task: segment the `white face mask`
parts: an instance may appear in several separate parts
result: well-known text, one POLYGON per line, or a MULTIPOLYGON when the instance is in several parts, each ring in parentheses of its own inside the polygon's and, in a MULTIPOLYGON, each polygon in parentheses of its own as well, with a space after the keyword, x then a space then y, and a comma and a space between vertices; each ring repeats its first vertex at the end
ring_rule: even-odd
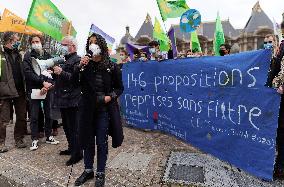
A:
POLYGON ((101 51, 100 47, 96 44, 92 44, 89 46, 89 50, 93 52, 93 56, 96 56, 100 54, 101 52, 101 51))
POLYGON ((33 45, 32 43, 32 47, 31 45, 32 49, 33 49, 37 51, 41 51, 42 49, 42 44, 40 43, 34 43, 33 45))
POLYGON ((120 59, 123 60, 125 60, 125 58, 126 60, 125 55, 120 55, 120 59))

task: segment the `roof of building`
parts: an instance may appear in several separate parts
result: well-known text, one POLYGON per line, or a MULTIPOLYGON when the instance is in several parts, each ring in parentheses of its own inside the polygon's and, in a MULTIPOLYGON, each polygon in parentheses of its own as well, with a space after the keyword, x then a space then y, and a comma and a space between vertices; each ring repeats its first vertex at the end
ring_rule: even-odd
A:
POLYGON ((254 5, 253 9, 252 7, 252 12, 250 17, 245 26, 244 31, 246 33, 252 33, 259 29, 264 28, 272 29, 273 31, 273 24, 269 17, 266 14, 262 9, 260 6, 259 1, 254 5))
POLYGON ((130 43, 134 42, 134 38, 132 37, 130 33, 129 26, 126 27, 126 32, 124 36, 121 38, 120 43, 119 45, 122 46, 126 44, 126 43, 130 43))
MULTIPOLYGON (((216 23, 215 21, 211 22, 206 22, 202 23, 198 31, 198 34, 206 37, 210 40, 213 40, 215 31, 216 23)), ((232 26, 229 19, 221 21, 225 37, 234 38, 238 37, 240 33, 232 26)))
MULTIPOLYGON (((202 23, 197 31, 199 36, 200 35, 201 35, 205 37, 209 40, 213 40, 214 36, 215 28, 215 22, 206 22, 202 23)), ((240 34, 240 30, 236 30, 231 24, 229 20, 224 20, 226 21, 222 21, 223 31, 224 29, 225 36, 232 38, 238 37, 240 34)), ((190 39, 190 34, 181 32, 180 29, 179 25, 172 25, 172 27, 174 27, 176 38, 178 38, 180 40, 184 40, 189 41, 190 39)))
POLYGON ((147 37, 152 39, 153 37, 153 27, 154 29, 151 18, 149 14, 147 14, 146 18, 143 24, 135 37, 135 41, 136 41, 140 38, 143 37, 147 37))

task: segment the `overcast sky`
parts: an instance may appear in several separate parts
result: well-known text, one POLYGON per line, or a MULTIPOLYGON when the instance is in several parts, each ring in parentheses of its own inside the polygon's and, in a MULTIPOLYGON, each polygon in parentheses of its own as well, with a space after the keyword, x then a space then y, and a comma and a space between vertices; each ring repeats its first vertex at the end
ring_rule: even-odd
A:
MULTIPOLYGON (((96 25, 108 34, 115 38, 117 43, 119 43, 121 38, 125 33, 125 28, 128 24, 130 27, 130 33, 134 38, 146 17, 148 12, 152 18, 153 23, 155 16, 161 20, 156 0, 51 0, 67 18, 71 20, 77 32, 77 38, 79 42, 79 52, 82 53, 91 23, 96 25)), ((221 19, 229 19, 235 28, 243 28, 250 16, 252 7, 258 0, 186 0, 189 7, 199 10, 202 16, 202 21, 211 21, 215 20, 217 11, 220 12, 221 19)), ((260 0, 261 6, 268 16, 280 23, 282 20, 282 14, 284 11, 284 0, 260 0)), ((23 18, 27 18, 28 13, 32 0, 0 0, 0 9, 7 8, 23 18)), ((179 19, 171 19, 166 21, 167 28, 169 28, 171 24, 179 24, 179 19)))

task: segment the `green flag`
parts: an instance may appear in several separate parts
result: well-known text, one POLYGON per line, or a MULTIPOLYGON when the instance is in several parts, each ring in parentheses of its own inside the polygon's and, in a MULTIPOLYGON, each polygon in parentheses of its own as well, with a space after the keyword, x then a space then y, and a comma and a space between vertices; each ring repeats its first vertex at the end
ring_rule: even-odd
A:
POLYGON ((33 0, 29 13, 27 21, 27 26, 31 26, 44 33, 50 36, 58 41, 61 41, 63 37, 67 35, 71 35, 75 37, 77 33, 76 32, 71 23, 58 9, 50 0, 33 0))
POLYGON ((174 18, 181 17, 181 15, 189 9, 188 5, 186 4, 186 0, 169 0, 171 1, 165 0, 157 0, 157 2, 160 12, 161 16, 163 21, 166 21, 167 18, 174 18))
POLYGON ((153 33, 153 38, 158 41, 160 42, 160 50, 163 51, 168 51, 170 48, 169 40, 168 37, 163 30, 157 18, 155 18, 155 21, 153 33))
POLYGON ((214 48, 215 56, 220 56, 219 49, 220 49, 220 45, 225 43, 225 39, 222 25, 219 14, 219 12, 218 12, 216 21, 216 25, 214 37, 214 48))
POLYGON ((201 52, 201 47, 199 41, 198 36, 196 31, 192 32, 191 33, 191 38, 192 52, 194 50, 200 52, 201 52))

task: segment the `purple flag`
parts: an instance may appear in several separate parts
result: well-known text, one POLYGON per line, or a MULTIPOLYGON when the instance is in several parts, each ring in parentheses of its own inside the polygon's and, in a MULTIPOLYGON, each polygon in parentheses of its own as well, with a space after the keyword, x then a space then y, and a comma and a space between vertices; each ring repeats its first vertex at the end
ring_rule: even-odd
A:
POLYGON ((177 50, 176 41, 174 28, 173 27, 168 31, 168 35, 171 42, 171 46, 173 53, 173 57, 176 58, 178 53, 177 50))
POLYGON ((141 46, 133 44, 127 43, 126 44, 126 49, 130 56, 131 60, 135 59, 134 58, 135 49, 136 50, 142 50, 148 54, 149 54, 149 51, 148 46, 141 46))

